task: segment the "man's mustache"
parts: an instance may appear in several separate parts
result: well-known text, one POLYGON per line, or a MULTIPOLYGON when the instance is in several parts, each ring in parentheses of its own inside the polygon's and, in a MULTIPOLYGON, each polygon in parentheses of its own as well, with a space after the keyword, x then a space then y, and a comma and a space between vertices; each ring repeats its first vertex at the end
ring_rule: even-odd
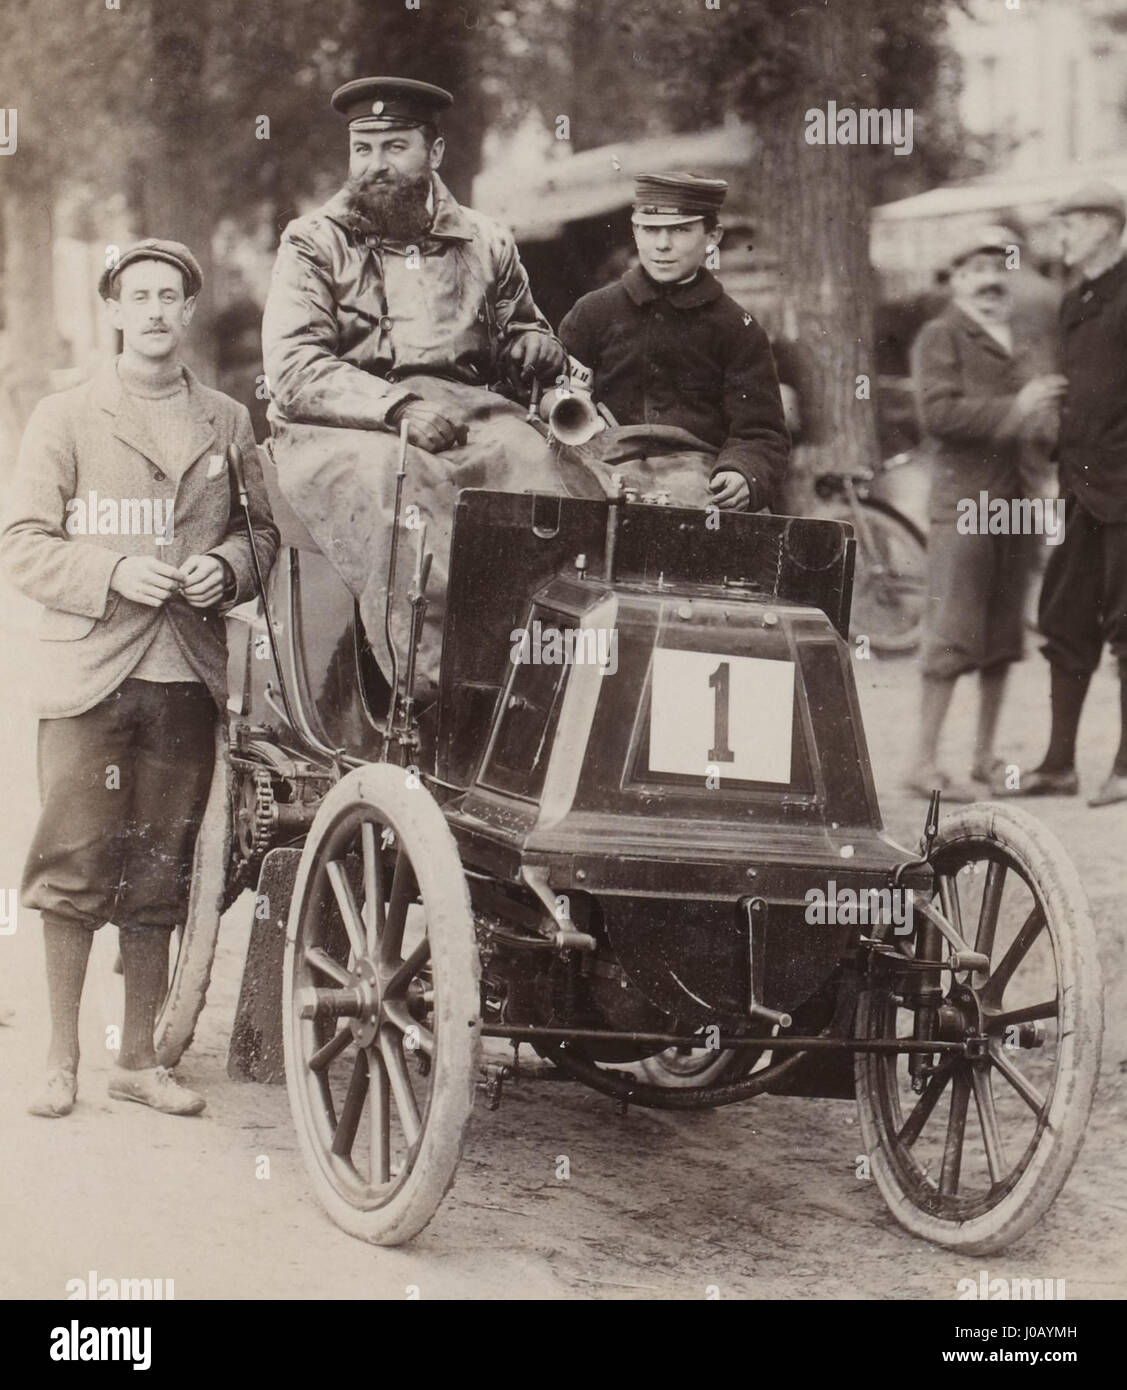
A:
POLYGON ((385 206, 403 208, 425 204, 430 185, 429 176, 383 175, 365 175, 349 176, 346 182, 347 190, 358 200, 379 207, 385 206))
POLYGON ((363 189, 374 187, 393 186, 404 182, 403 175, 370 173, 350 177, 348 181, 354 188, 363 189))
POLYGON ((349 175, 346 181, 349 187, 356 191, 366 191, 372 189, 409 189, 413 190, 429 188, 430 182, 429 174, 410 175, 393 172, 382 173, 376 172, 369 172, 356 175, 349 175))

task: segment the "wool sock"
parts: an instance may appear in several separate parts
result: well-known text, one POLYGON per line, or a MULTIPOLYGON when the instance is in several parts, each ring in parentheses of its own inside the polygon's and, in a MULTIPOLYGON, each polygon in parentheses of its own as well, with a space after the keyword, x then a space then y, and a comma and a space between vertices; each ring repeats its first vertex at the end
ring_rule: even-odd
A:
POLYGON ((51 1038, 48 1055, 48 1066, 53 1067, 66 1064, 76 1068, 79 1057, 79 1017, 82 992, 94 933, 88 926, 44 912, 43 924, 51 1029, 51 1038))
POLYGON ((153 1048, 155 1019, 168 988, 170 927, 119 927, 119 939, 123 966, 125 1003, 119 1066, 132 1070, 146 1069, 157 1065, 153 1048))
POLYGON ((1079 721, 1092 673, 1077 674, 1051 665, 1051 730, 1048 750, 1037 771, 1046 772, 1064 772, 1074 769, 1076 740, 1079 721))

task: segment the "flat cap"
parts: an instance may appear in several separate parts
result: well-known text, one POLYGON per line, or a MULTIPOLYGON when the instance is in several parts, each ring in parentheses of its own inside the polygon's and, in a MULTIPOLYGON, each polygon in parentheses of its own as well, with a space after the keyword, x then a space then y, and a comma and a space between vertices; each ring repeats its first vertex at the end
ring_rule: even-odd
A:
POLYGON ((693 173, 676 172, 672 173, 639 175, 636 179, 632 222, 637 225, 650 226, 670 225, 699 219, 707 214, 719 212, 729 187, 723 179, 709 179, 693 173))
POLYGON ((187 299, 199 294, 203 284, 203 275, 198 262, 187 246, 175 241, 151 238, 137 242, 120 255, 115 266, 107 267, 99 278, 98 293, 103 300, 109 298, 113 282, 126 266, 139 260, 152 259, 163 261, 175 266, 184 273, 187 299))
POLYGON ((410 129, 435 120, 440 112, 453 104, 453 95, 444 89, 431 84, 411 79, 387 77, 367 77, 353 80, 344 84, 332 94, 331 106, 348 119, 350 129, 369 130, 410 129))
POLYGON ((1121 222, 1127 222, 1127 204, 1122 193, 1109 183, 1100 181, 1087 184, 1080 188, 1053 207, 1052 214, 1059 215, 1081 211, 1094 211, 1110 213, 1118 217, 1121 222))
POLYGON ((971 256, 982 251, 988 251, 1005 254, 1018 242, 1017 236, 1010 228, 997 224, 978 226, 960 236, 955 240, 953 248, 946 258, 946 263, 953 269, 971 256))

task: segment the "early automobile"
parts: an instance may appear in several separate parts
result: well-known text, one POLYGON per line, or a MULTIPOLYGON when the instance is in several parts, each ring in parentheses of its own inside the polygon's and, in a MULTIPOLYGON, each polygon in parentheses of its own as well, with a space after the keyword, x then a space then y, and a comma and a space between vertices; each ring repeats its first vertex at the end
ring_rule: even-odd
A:
MULTIPOLYGON (((996 1251, 1032 1227, 1058 1195, 1082 1143, 1099 1067, 1103 1009, 1092 922, 1081 881, 1062 847, 1034 817, 1002 803, 964 806, 940 821, 935 795, 918 852, 896 845, 882 829, 847 643, 855 544, 842 521, 696 511, 613 495, 604 502, 466 490, 456 506, 438 704, 416 710, 410 642, 385 681, 371 653, 353 601, 281 503, 284 547, 262 604, 232 618, 228 817, 218 792, 200 843, 200 891, 162 1025, 166 1061, 188 1042, 221 907, 249 885, 279 954, 285 1073, 300 1148, 319 1202, 342 1229, 379 1245, 404 1243, 426 1226, 452 1182, 476 1093, 496 1098, 519 1046, 620 1104, 694 1111, 772 1094, 855 1099, 871 1175, 897 1221, 913 1233, 962 1252, 996 1251)), ((416 634, 426 599, 425 539, 401 526, 396 564, 408 566, 416 634)))

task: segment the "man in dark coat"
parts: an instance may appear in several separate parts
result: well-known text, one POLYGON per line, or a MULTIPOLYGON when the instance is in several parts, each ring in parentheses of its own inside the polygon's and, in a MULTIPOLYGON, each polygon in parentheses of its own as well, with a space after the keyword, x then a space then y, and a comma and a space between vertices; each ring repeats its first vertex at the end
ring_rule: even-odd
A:
POLYGON ((1127 206, 1119 191, 1103 183, 1084 188, 1054 209, 1060 220, 1065 263, 1081 277, 1061 305, 1061 365, 1068 383, 1062 406, 1058 451, 1061 491, 1066 506, 1064 542, 1052 552, 1042 587, 1039 621, 1051 674, 1050 692, 1052 721, 1049 746, 1040 766, 1022 779, 1021 793, 1074 795, 1080 790, 1075 767, 1075 742, 1084 699, 1106 643, 1117 658, 1120 678, 1121 735, 1111 772, 1088 804, 1097 807, 1127 800, 1127 265, 1121 244, 1127 206))
POLYGON ((128 249, 99 285, 113 324, 123 333, 123 353, 86 384, 41 400, 28 423, 7 501, 0 547, 0 569, 15 587, 42 605, 40 659, 33 671, 42 811, 25 867, 22 902, 42 913, 52 1027, 46 1083, 29 1107, 36 1116, 57 1117, 71 1112, 77 1091, 79 1009, 93 933, 109 920, 117 926, 125 988, 125 1017, 109 1095, 175 1114, 198 1114, 205 1102, 155 1063, 153 1021, 168 987, 169 933, 186 921, 194 846, 212 780, 217 721, 226 701, 226 643, 221 609, 255 596, 250 540, 232 497, 226 450, 236 444, 242 453, 259 556, 268 568, 277 546, 248 411, 232 398, 202 386, 180 363, 177 352, 203 281, 196 260, 181 243, 150 240, 128 249))
MULTIPOLYGON (((367 634, 386 675, 391 667, 383 631, 400 426, 408 431, 404 517, 425 527, 433 558, 415 693, 426 699, 437 686, 450 534, 458 490, 473 487, 605 495, 595 478, 573 465, 570 484, 541 433, 526 421, 524 409, 489 387, 504 380, 527 391, 533 378, 553 382, 566 366, 566 354, 535 304, 511 232, 478 212, 459 205, 437 175, 445 145, 436 123, 453 98, 438 87, 406 79, 363 78, 337 89, 331 104, 349 123, 350 172, 347 185, 323 207, 288 224, 279 249, 263 318, 264 359, 271 393, 271 448, 280 488, 359 604, 367 634)), ((410 562, 400 565, 392 613, 393 641, 404 651, 410 562)))
POLYGON ((757 511, 775 502, 789 461, 789 445, 777 375, 766 335, 755 319, 727 296, 704 262, 724 235, 718 219, 728 184, 687 173, 641 175, 636 182, 632 224, 640 262, 614 284, 582 297, 561 322, 560 335, 572 361, 572 377, 591 378, 594 397, 622 427, 645 427, 594 437, 589 449, 630 478, 629 453, 645 453, 652 467, 643 480, 670 484, 671 500, 682 504, 757 511))
MULTIPOLYGON (((1023 445, 1051 433, 1053 405, 1064 383, 1060 377, 1034 374, 1038 365, 1030 347, 1011 326, 1006 263, 1012 236, 1004 227, 985 227, 971 234, 951 258, 952 302, 944 313, 924 325, 912 349, 912 373, 921 427, 931 459, 928 601, 922 657, 922 689, 919 740, 907 788, 924 796, 937 787, 953 800, 975 800, 985 789, 953 778, 939 768, 939 740, 958 676, 971 672, 979 673, 979 716, 971 776, 996 791, 1001 788, 1000 769, 994 759, 994 741, 1009 665, 1023 656, 1024 596, 1035 541, 1023 524, 1031 512, 1011 507, 1022 498, 1023 445)), ((1042 520, 1053 498, 1040 498, 1042 520)))

